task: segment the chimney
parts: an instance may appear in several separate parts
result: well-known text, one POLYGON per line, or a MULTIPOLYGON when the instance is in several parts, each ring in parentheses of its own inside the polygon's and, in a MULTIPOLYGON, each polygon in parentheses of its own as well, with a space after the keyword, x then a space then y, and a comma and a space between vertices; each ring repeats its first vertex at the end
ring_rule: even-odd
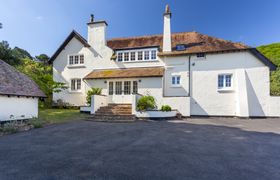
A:
POLYGON ((91 46, 96 48, 99 47, 104 47, 106 44, 106 28, 108 24, 107 25, 106 21, 94 21, 94 16, 92 13, 90 17, 90 21, 91 22, 87 23, 88 27, 88 42, 91 46))
POLYGON ((164 14, 164 24, 163 41, 163 52, 171 52, 172 49, 171 44, 171 27, 170 22, 171 18, 171 14, 170 10, 169 5, 166 5, 165 11, 164 14))

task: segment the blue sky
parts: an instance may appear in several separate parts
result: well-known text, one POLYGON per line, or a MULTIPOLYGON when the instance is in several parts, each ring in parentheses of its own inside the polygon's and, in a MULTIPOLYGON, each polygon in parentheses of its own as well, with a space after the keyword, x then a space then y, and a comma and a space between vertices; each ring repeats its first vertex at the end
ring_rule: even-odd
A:
POLYGON ((107 38, 122 37, 162 33, 163 29, 163 13, 165 4, 170 4, 172 14, 172 32, 196 31, 213 36, 237 42, 242 42, 251 46, 255 46, 277 42, 280 42, 280 0, 271 0, 267 1, 261 0, 139 0, 135 1, 129 0, 0 0, 0 20, 3 24, 3 29, 0 29, 0 41, 5 40, 9 42, 12 47, 17 46, 27 50, 33 55, 45 53, 51 56, 58 47, 74 28, 86 38, 87 36, 87 27, 86 25, 92 12, 97 20, 105 20, 109 23, 107 34, 107 38))

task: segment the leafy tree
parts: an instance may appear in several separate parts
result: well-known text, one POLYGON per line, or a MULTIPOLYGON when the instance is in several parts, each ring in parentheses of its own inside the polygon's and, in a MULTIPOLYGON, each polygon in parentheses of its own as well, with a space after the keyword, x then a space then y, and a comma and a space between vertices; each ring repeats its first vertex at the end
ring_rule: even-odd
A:
POLYGON ((67 88, 64 83, 59 82, 55 82, 53 79, 52 72, 52 66, 50 65, 45 65, 41 63, 35 61, 28 58, 26 58, 22 60, 22 64, 17 66, 16 68, 20 71, 28 76, 34 80, 41 89, 46 95, 47 97, 44 103, 41 104, 41 107, 49 108, 52 104, 52 93, 55 92, 59 92, 62 90, 67 88))
POLYGON ((44 54, 40 54, 39 56, 35 56, 35 58, 39 61, 45 63, 43 64, 48 64, 48 62, 50 58, 48 55, 44 54))
POLYGON ((268 58, 276 65, 279 67, 276 71, 272 72, 271 73, 270 80, 271 84, 270 89, 271 95, 280 95, 280 43, 276 43, 268 45, 258 47, 257 49, 268 58))
POLYGON ((33 59, 33 57, 25 50, 18 47, 14 47, 16 48, 12 49, 12 53, 15 58, 18 59, 22 59, 26 58, 33 59))
POLYGON ((2 23, 0 23, 0 29, 4 28, 3 27, 2 23))
POLYGON ((6 62, 11 65, 15 65, 20 64, 20 60, 16 55, 15 56, 13 51, 10 47, 8 42, 7 41, 4 41, 0 42, 0 59, 6 62))

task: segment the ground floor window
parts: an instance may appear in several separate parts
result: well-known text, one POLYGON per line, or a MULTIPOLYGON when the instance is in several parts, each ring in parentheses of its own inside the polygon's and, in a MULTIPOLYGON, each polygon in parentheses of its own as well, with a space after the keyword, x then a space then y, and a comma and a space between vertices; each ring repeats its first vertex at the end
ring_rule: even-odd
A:
POLYGON ((110 81, 108 87, 108 94, 111 95, 115 94, 116 95, 123 95, 121 94, 128 95, 138 93, 138 81, 115 81, 117 82, 110 81))
POLYGON ((71 79, 71 91, 77 91, 81 90, 81 79, 71 79))
POLYGON ((231 88, 232 86, 232 74, 221 74, 219 75, 218 76, 218 89, 222 89, 231 88))
POLYGON ((174 86, 182 84, 181 83, 181 76, 177 75, 173 76, 172 77, 172 85, 174 86))

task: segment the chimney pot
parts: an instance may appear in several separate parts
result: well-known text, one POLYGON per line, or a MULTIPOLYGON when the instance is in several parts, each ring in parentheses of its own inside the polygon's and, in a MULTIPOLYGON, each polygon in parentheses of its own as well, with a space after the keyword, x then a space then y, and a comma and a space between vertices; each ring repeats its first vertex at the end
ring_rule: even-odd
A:
POLYGON ((90 22, 94 22, 94 15, 92 13, 90 16, 90 22))

